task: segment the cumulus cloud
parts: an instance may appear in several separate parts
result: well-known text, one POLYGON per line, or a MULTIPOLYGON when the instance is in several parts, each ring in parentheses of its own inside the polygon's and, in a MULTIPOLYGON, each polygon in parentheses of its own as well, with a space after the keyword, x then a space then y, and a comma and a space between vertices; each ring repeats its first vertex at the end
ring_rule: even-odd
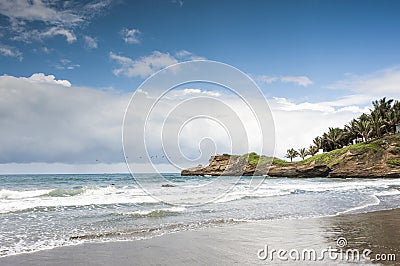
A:
MULTIPOLYGON (((37 73, 29 77, 0 76, 0 128, 2 135, 0 142, 0 164, 22 163, 29 169, 33 169, 31 163, 79 164, 86 165, 101 163, 123 163, 121 136, 123 115, 131 95, 90 88, 73 86, 68 80, 58 79, 52 75, 37 73)), ((276 155, 282 158, 289 147, 297 148, 308 147, 313 138, 325 132, 328 127, 337 126, 342 127, 351 120, 367 110, 373 98, 360 99, 354 94, 331 101, 315 103, 299 102, 284 98, 273 98, 270 103, 275 122, 276 134, 276 155)), ((188 114, 181 110, 188 110, 194 114, 212 111, 217 114, 217 118, 236 129, 244 125, 249 133, 249 147, 240 142, 239 152, 245 152, 249 149, 257 151, 260 145, 256 135, 258 126, 248 106, 232 96, 220 91, 191 87, 173 90, 159 104, 150 117, 151 125, 147 141, 150 155, 161 154, 158 149, 159 129, 164 126, 172 126, 183 119, 188 114), (201 102, 185 102, 186 99, 195 98, 201 99, 209 97, 216 99, 213 104, 201 102), (176 112, 176 116, 166 124, 162 118, 171 111, 176 112), (178 109, 183 107, 185 103, 188 109, 178 109)), ((183 129, 180 138, 181 151, 190 158, 200 157, 199 148, 205 136, 211 136, 217 146, 202 155, 206 163, 210 152, 230 152, 225 130, 212 120, 203 122, 199 121, 183 129)), ((153 100, 146 91, 138 90, 139 98, 136 108, 140 111, 142 105, 153 100)), ((145 155, 144 150, 142 155, 137 154, 130 159, 139 169, 147 170, 140 157, 145 155)), ((175 137, 166 129, 165 144, 177 142, 175 137)), ((132 147, 139 147, 143 140, 139 135, 132 139, 132 147)), ((155 163, 165 167, 168 161, 159 157, 155 163)), ((134 128, 134 124, 126 124, 134 128)))
POLYGON ((129 96, 88 88, 71 86, 70 81, 57 79, 52 75, 45 75, 41 73, 37 73, 28 78, 8 76, 0 76, 0 121, 2 136, 0 140, 0 163, 30 163, 35 162, 56 163, 94 163, 98 162, 105 163, 122 162, 121 131, 122 118, 129 96))
POLYGON ((297 103, 289 99, 276 97, 270 100, 270 105, 274 115, 276 131, 276 155, 283 158, 287 149, 292 148, 298 149, 301 148, 307 148, 315 137, 321 135, 328 130, 329 127, 342 127, 350 121, 364 113, 369 112, 369 108, 372 100, 374 100, 373 96, 359 97, 359 95, 349 95, 333 101, 317 102, 312 103, 308 102, 301 102, 297 103))
POLYGON ((138 77, 145 78, 158 71, 166 67, 177 63, 181 61, 190 60, 195 58, 199 59, 200 58, 191 53, 187 51, 180 51, 174 56, 168 53, 164 53, 159 51, 153 51, 150 55, 141 57, 134 59, 111 52, 109 55, 111 59, 120 65, 120 67, 113 70, 113 72, 116 76, 123 75, 130 77, 138 77))
POLYGON ((140 41, 139 37, 141 33, 138 29, 132 28, 133 29, 124 28, 121 32, 123 39, 126 43, 135 44, 140 43, 140 41))
POLYGON ((27 79, 31 81, 44 83, 55 84, 61 85, 67 87, 71 87, 71 83, 67 80, 56 80, 54 75, 46 75, 43 73, 35 73, 29 78, 27 79))
POLYGON ((291 110, 287 109, 285 104, 275 103, 271 104, 275 122, 276 138, 276 155, 283 159, 287 149, 292 148, 298 149, 301 148, 307 148, 315 137, 320 136, 327 131, 329 127, 342 127, 352 119, 355 118, 361 114, 360 109, 355 110, 344 108, 339 109, 334 112, 327 112, 324 110, 313 109, 307 108, 295 110, 296 109, 291 110))

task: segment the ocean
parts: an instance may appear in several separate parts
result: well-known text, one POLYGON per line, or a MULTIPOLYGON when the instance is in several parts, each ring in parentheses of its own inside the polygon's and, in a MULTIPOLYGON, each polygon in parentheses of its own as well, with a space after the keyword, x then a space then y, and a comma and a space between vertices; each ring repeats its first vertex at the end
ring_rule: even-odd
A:
POLYGON ((331 179, 325 178, 301 179, 250 177, 219 177, 216 183, 212 177, 184 177, 177 174, 163 174, 164 180, 153 174, 143 174, 132 176, 128 174, 60 174, 56 175, 0 175, 0 256, 5 256, 89 242, 101 242, 145 239, 173 232, 258 220, 282 219, 333 216, 345 213, 357 213, 400 208, 400 179, 331 179), (218 186, 222 189, 230 187, 228 192, 205 204, 191 204, 198 198, 212 198, 218 186), (180 186, 193 185, 204 182, 200 194, 181 193, 180 186), (177 204, 159 201, 145 191, 154 191, 168 199, 176 199, 177 204), (257 189, 250 189, 249 182, 253 180, 259 184, 257 189), (163 187, 167 180, 179 185, 175 187, 163 187))

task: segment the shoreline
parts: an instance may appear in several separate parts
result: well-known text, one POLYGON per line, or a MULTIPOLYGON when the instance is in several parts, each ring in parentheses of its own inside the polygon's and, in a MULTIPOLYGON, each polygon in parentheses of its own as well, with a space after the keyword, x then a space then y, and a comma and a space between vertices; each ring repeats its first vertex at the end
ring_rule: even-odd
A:
MULTIPOLYGON (((257 256, 257 251, 267 245, 271 248, 280 249, 308 249, 313 248, 317 250, 336 246, 335 240, 340 237, 345 237, 348 242, 348 248, 371 249, 374 253, 396 254, 396 261, 400 261, 400 209, 395 209, 363 213, 347 214, 317 218, 301 218, 301 224, 298 219, 283 219, 256 221, 234 224, 170 233, 147 239, 97 243, 87 243, 1 257, 0 264, 5 265, 109 265, 113 264, 122 265, 181 265, 192 264, 196 265, 215 264, 265 265, 270 260, 260 260, 257 256)), ((323 260, 329 264, 343 264, 343 261, 323 260)), ((294 261, 277 261, 290 265, 294 261)), ((362 263, 372 263, 367 260, 362 263)))

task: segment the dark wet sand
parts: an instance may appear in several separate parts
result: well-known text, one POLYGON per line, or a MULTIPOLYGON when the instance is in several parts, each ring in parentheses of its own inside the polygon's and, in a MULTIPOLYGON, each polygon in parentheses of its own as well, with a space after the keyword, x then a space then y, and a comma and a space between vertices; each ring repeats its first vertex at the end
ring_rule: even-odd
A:
MULTIPOLYGON (((400 210, 399 210, 383 211, 363 214, 345 215, 333 217, 268 221, 245 223, 170 234, 146 240, 93 244, 87 244, 0 258, 0 265, 145 265, 306 265, 340 265, 347 264, 346 261, 326 259, 322 261, 282 261, 275 257, 273 261, 257 259, 257 251, 267 245, 271 249, 295 249, 300 250, 313 248, 318 251, 329 247, 336 248, 336 238, 345 237, 349 243, 344 249, 357 248, 361 251, 367 247, 373 251, 372 257, 377 253, 396 254, 396 262, 386 262, 385 265, 400 265, 400 210)), ((372 262, 364 260, 355 264, 371 264, 372 262)))

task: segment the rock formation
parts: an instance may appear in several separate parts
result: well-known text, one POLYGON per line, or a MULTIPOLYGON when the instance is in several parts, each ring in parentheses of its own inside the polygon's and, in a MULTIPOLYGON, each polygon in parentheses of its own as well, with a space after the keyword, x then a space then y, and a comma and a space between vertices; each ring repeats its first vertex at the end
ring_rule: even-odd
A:
POLYGON ((217 176, 224 175, 228 176, 249 175, 266 175, 272 177, 289 177, 304 178, 321 177, 344 178, 400 178, 400 134, 392 135, 366 143, 360 143, 326 153, 320 154, 299 162, 290 163, 274 158, 270 158, 263 156, 264 160, 264 164, 258 164, 253 161, 248 160, 247 156, 227 155, 216 155, 211 157, 208 166, 200 166, 183 170, 181 175, 208 175, 217 176), (265 163, 268 159, 270 163, 265 163))

